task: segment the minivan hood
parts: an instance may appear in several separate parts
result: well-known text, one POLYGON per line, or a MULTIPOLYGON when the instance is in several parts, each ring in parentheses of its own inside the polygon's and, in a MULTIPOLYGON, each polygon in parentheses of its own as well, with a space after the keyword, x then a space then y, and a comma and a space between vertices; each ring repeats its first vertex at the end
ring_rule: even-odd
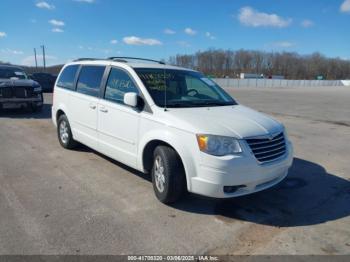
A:
POLYGON ((228 136, 239 138, 243 138, 257 136, 261 136, 280 132, 284 129, 283 125, 266 115, 241 105, 233 105, 235 106, 211 107, 189 108, 170 108, 164 113, 169 125, 195 133, 228 136))

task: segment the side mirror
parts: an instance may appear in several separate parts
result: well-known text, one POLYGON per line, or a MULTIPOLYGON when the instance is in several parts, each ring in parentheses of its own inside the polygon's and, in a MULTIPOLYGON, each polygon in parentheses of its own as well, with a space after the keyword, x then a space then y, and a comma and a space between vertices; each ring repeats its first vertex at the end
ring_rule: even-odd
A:
POLYGON ((138 103, 138 95, 136 93, 132 92, 129 92, 124 94, 124 104, 132 107, 137 107, 138 103))

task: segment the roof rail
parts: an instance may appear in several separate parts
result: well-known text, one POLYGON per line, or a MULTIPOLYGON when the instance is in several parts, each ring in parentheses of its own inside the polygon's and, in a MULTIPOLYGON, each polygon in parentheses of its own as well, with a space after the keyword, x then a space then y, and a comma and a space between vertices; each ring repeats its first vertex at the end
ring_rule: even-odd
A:
POLYGON ((79 58, 75 60, 72 62, 86 61, 91 61, 102 60, 98 58, 79 58))
POLYGON ((107 59, 116 61, 121 62, 127 62, 127 60, 137 60, 153 62, 165 65, 165 62, 151 59, 140 58, 134 57, 110 57, 107 59))

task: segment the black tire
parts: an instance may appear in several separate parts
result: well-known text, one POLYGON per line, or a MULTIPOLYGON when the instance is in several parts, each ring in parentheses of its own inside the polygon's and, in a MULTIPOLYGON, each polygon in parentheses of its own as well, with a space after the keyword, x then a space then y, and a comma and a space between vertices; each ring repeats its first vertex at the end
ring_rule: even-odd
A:
POLYGON ((165 146, 158 146, 154 151, 153 158, 152 177, 152 181, 155 194, 159 201, 166 204, 173 203, 180 199, 186 191, 186 178, 184 168, 180 158, 176 151, 169 147, 165 146), (160 159, 163 167, 163 171, 164 177, 163 191, 158 188, 162 188, 159 184, 157 186, 157 181, 159 182, 157 171, 157 166, 156 161, 160 159))
POLYGON ((66 148, 67 149, 74 149, 77 145, 77 143, 73 138, 69 122, 67 117, 65 116, 67 115, 61 115, 58 120, 57 123, 57 131, 58 139, 62 147, 66 148), (62 138, 62 130, 60 130, 61 127, 62 129, 64 125, 67 129, 66 130, 66 138, 62 138))

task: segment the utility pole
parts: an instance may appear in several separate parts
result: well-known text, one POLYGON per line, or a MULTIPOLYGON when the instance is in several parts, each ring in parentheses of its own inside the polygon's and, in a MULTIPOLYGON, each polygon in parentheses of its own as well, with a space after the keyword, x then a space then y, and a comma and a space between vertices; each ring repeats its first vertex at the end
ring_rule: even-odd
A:
POLYGON ((37 57, 36 48, 34 48, 34 54, 35 60, 36 72, 38 68, 37 60, 37 57))
POLYGON ((44 45, 40 46, 42 47, 43 59, 44 72, 45 70, 46 72, 46 66, 45 51, 45 46, 44 45))

